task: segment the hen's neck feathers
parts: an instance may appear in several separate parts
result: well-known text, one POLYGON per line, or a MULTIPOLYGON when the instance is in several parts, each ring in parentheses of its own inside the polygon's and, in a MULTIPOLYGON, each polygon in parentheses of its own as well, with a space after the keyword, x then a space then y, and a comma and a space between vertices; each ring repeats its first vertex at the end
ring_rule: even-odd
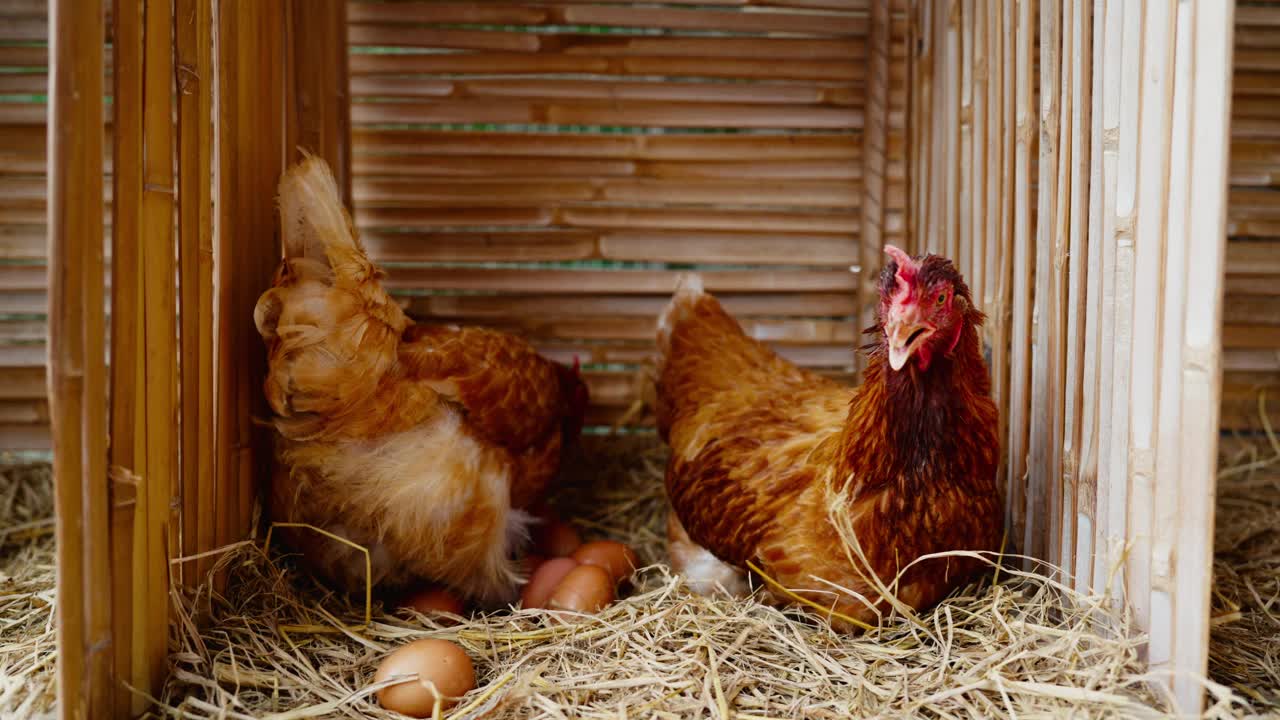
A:
POLYGON ((982 324, 983 315, 971 306, 966 313, 960 340, 952 352, 936 358, 927 371, 921 371, 912 361, 899 372, 889 368, 882 324, 868 330, 878 336, 878 341, 868 347, 869 360, 863 383, 852 402, 841 440, 841 471, 836 476, 852 482, 858 494, 895 484, 905 491, 919 489, 920 484, 949 479, 959 483, 983 481, 984 467, 996 453, 995 409, 990 399, 990 378, 981 353, 977 328, 982 324))

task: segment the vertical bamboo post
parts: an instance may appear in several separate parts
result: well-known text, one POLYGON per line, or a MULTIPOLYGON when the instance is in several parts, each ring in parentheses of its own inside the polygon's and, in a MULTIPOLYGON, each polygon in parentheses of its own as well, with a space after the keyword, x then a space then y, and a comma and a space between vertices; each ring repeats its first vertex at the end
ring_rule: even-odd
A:
MULTIPOLYGON (((195 555, 214 547, 214 526, 206 509, 215 507, 213 478, 215 461, 211 439, 214 433, 212 342, 213 295, 212 112, 214 93, 211 0, 176 0, 174 19, 178 105, 178 251, 181 281, 182 433, 182 555, 195 555)), ((203 559, 184 567, 194 585, 204 581, 212 559, 203 559)))
POLYGON ((933 119, 938 107, 936 81, 941 82, 937 73, 937 55, 941 52, 938 42, 937 11, 933 3, 922 3, 920 15, 920 36, 923 42, 920 51, 918 87, 915 91, 920 98, 920 171, 918 181, 920 189, 920 224, 913 251, 917 254, 937 250, 938 214, 937 190, 938 164, 937 133, 934 129, 933 119))
POLYGON ((973 181, 975 132, 973 124, 974 108, 974 0, 964 0, 954 6, 953 26, 957 26, 960 61, 960 82, 957 90, 958 112, 954 121, 957 126, 955 132, 960 137, 957 156, 956 199, 958 204, 956 218, 958 226, 952 233, 957 242, 956 251, 952 258, 963 275, 971 284, 974 278, 972 261, 975 236, 972 231, 973 198, 976 193, 976 185, 973 181))
POLYGON ((1091 0, 1068 0, 1069 15, 1063 17, 1071 25, 1071 45, 1068 55, 1071 63, 1070 98, 1070 203, 1067 220, 1069 229, 1066 298, 1066 327, 1063 410, 1065 418, 1062 449, 1063 461, 1063 481, 1067 489, 1061 506, 1062 530, 1060 541, 1062 564, 1070 583, 1080 564, 1089 562, 1076 553, 1078 498, 1082 495, 1081 470, 1083 459, 1081 444, 1085 426, 1083 374, 1085 337, 1088 325, 1086 278, 1092 279, 1091 267, 1087 264, 1089 205, 1091 191, 1090 170, 1093 156, 1091 115, 1092 53, 1091 0))
POLYGON ((941 149, 936 160, 943 175, 940 188, 943 211, 943 226, 940 232, 940 253, 955 261, 959 261, 961 187, 960 140, 961 125, 960 98, 961 47, 960 36, 960 0, 949 0, 945 14, 939 17, 944 52, 939 56, 943 63, 940 74, 943 93, 943 115, 941 149))
POLYGON ((1052 374, 1052 336, 1056 329, 1052 308, 1056 299, 1053 275, 1056 271, 1054 247, 1057 241, 1059 195, 1064 189, 1059 181, 1059 126, 1061 51, 1063 32, 1059 0, 1040 0, 1040 103, 1039 130, 1040 142, 1037 225, 1036 229, 1034 302, 1032 327, 1035 336, 1030 383, 1031 405, 1030 418, 1035 418, 1036 430, 1029 433, 1029 456, 1027 464, 1026 511, 1028 519, 1022 546, 1024 552, 1055 561, 1046 542, 1057 525, 1054 517, 1057 479, 1053 474, 1050 448, 1055 444, 1054 434, 1055 414, 1052 374), (1034 527, 1031 518, 1038 518, 1043 527, 1034 527))
POLYGON ((1012 309, 1012 269, 1013 265, 1015 150, 1016 139, 1015 92, 1016 79, 1015 60, 1015 8, 1013 0, 1001 0, 992 33, 998 40, 1000 74, 999 78, 1000 154, 999 184, 996 196, 998 207, 998 250, 993 259, 995 310, 993 337, 994 343, 992 356, 994 396, 1000 410, 1000 432, 1003 451, 997 479, 998 486, 1002 488, 1006 507, 1005 526, 1011 537, 1017 537, 1012 508, 1017 499, 1013 493, 1012 469, 1008 428, 1010 421, 1011 351, 1010 336, 1012 309))
POLYGON ((1094 541, 1099 497, 1098 477, 1099 401, 1099 359, 1101 354, 1102 260, 1103 184, 1102 165, 1103 143, 1102 83, 1105 67, 1103 59, 1106 0, 1093 0, 1092 23, 1092 69, 1090 115, 1088 227, 1081 229, 1087 249, 1087 274, 1085 292, 1083 383, 1081 402, 1080 455, 1078 490, 1076 499, 1077 529, 1075 546, 1074 587, 1083 593, 1092 585, 1094 564, 1094 541))
POLYGON ((1128 474, 1130 493, 1127 534, 1127 594, 1139 628, 1150 628, 1151 576, 1151 539, 1153 531, 1155 444, 1155 426, 1158 409, 1157 385, 1160 372, 1160 346, 1163 267, 1169 181, 1169 124, 1173 87, 1168 77, 1173 58, 1174 13, 1170 3, 1154 3, 1146 8, 1142 35, 1143 71, 1141 76, 1138 163, 1138 186, 1134 238, 1134 258, 1132 372, 1128 396, 1130 411, 1128 474))
POLYGON ((888 0, 882 0, 871 4, 867 65, 867 86, 864 115, 862 165, 863 194, 861 212, 861 236, 858 255, 860 266, 857 295, 856 331, 872 326, 878 298, 874 268, 879 268, 883 261, 882 254, 885 211, 886 158, 890 79, 890 43, 892 30, 888 0))
MULTIPOLYGON (((1109 455, 1104 458, 1110 479, 1111 496, 1107 501, 1106 569, 1112 604, 1118 605, 1124 600, 1127 508, 1130 500, 1127 471, 1130 411, 1127 393, 1131 378, 1133 311, 1134 230, 1138 176, 1138 126, 1140 105, 1139 84, 1140 72, 1120 73, 1118 115, 1118 147, 1116 171, 1114 233, 1115 239, 1115 316, 1113 341, 1112 385, 1114 396, 1110 414, 1112 423, 1109 455)), ((1139 68, 1142 61, 1141 42, 1143 3, 1123 3, 1122 13, 1120 67, 1139 68)))
POLYGON ((49 312, 48 379, 53 436, 57 554, 58 701, 64 717, 76 719, 109 715, 115 660, 111 646, 111 596, 98 590, 110 585, 110 545, 106 450, 106 397, 103 226, 103 70, 104 6, 99 2, 73 4, 49 0, 50 45, 48 151, 49 312))
POLYGON ((1154 669, 1167 670, 1172 660, 1174 632, 1175 547, 1180 543, 1178 501, 1181 474, 1182 356, 1185 329, 1183 304, 1186 297, 1187 274, 1188 226, 1190 202, 1190 158, 1193 138, 1190 125, 1193 27, 1191 2, 1180 2, 1177 9, 1173 71, 1173 98, 1170 133, 1169 189, 1166 227, 1167 237, 1164 269, 1163 322, 1160 350, 1161 356, 1156 444, 1154 527, 1151 564, 1152 588, 1148 659, 1154 669))
MULTIPOLYGON (((968 277, 974 299, 985 312, 990 308, 985 304, 987 249, 993 242, 986 232, 987 222, 986 211, 989 169, 988 158, 991 141, 987 131, 988 91, 988 78, 990 74, 987 33, 988 2, 968 4, 970 14, 966 18, 966 27, 972 40, 972 136, 971 175, 968 181, 971 191, 970 230, 971 257, 968 277)), ((988 349, 989 339, 985 330, 981 340, 988 349)))
POLYGON ((1176 563, 1175 625, 1179 630, 1175 645, 1175 669, 1182 672, 1175 679, 1175 690, 1181 712, 1199 715, 1204 691, 1196 678, 1206 673, 1214 527, 1214 500, 1221 387, 1221 327, 1232 78, 1234 2, 1193 0, 1194 49, 1191 124, 1193 139, 1190 171, 1192 203, 1189 210, 1187 264, 1196 274, 1196 282, 1187 282, 1182 360, 1181 467, 1179 501, 1180 540, 1176 563))
MULTIPOLYGON (((1102 161, 1100 227, 1099 243, 1101 259, 1101 283, 1099 356, 1097 493, 1098 501, 1092 556, 1094 560, 1091 588, 1100 592, 1109 586, 1111 568, 1107 549, 1114 517, 1109 508, 1116 502, 1110 466, 1110 451, 1113 435, 1114 342, 1116 309, 1115 296, 1115 274, 1116 256, 1115 215, 1119 117, 1120 73, 1106 72, 1106 68, 1120 66, 1123 3, 1116 0, 1107 0, 1102 22, 1104 28, 1102 61, 1099 66, 1102 77, 1101 111, 1102 121, 1102 161)), ((1123 509, 1122 496, 1119 507, 1123 509)))
MULTIPOLYGON (((141 4, 125 0, 115 0, 112 5, 113 97, 112 235, 111 348, 110 460, 112 467, 112 502, 113 602, 119 609, 112 619, 118 674, 136 688, 148 687, 145 636, 148 625, 146 603, 138 599, 147 597, 148 585, 144 562, 146 543, 137 539, 147 526, 148 503, 141 501, 136 479, 146 475, 146 366, 141 354, 145 346, 141 266, 141 198, 143 163, 143 34, 141 4)), ((116 715, 139 714, 146 708, 143 699, 119 687, 115 700, 116 715)))
POLYGON ((275 188, 285 160, 286 107, 284 73, 288 56, 284 38, 286 5, 248 0, 220 0, 216 10, 218 86, 217 128, 215 138, 217 184, 216 231, 215 374, 216 420, 216 485, 215 544, 222 544, 242 538, 250 529, 256 496, 255 475, 264 474, 269 458, 266 436, 252 424, 254 415, 263 416, 262 380, 265 370, 265 354, 250 321, 257 298, 269 285, 280 256, 275 209, 275 188))
POLYGON ((1034 38, 1032 20, 1035 14, 1036 0, 1020 0, 1016 5, 1015 99, 1016 145, 1013 207, 1014 223, 1012 280, 1013 284, 1011 338, 1011 352, 1008 460, 1008 501, 1012 510, 1011 536, 1021 542, 1024 552, 1035 523, 1025 515, 1028 501, 1026 484, 1031 338, 1031 283, 1032 279, 1031 198, 1030 158, 1034 136, 1031 52, 1034 38))
MULTIPOLYGON (((343 193, 346 206, 351 208, 350 137, 350 118, 347 67, 346 0, 288 0, 287 21, 289 68, 286 99, 287 127, 286 147, 290 163, 300 160, 299 150, 303 149, 324 159, 333 171, 343 193)), ((878 2, 873 7, 885 5, 878 2)))
POLYGON ((168 649, 169 559, 177 549, 178 447, 178 388, 177 305, 175 278, 173 140, 173 17, 169 0, 147 0, 145 8, 143 146, 142 224, 141 233, 145 347, 146 377, 146 473, 141 480, 147 511, 145 554, 147 574, 146 601, 136 597, 133 602, 146 605, 148 687, 158 689, 164 682, 168 649))

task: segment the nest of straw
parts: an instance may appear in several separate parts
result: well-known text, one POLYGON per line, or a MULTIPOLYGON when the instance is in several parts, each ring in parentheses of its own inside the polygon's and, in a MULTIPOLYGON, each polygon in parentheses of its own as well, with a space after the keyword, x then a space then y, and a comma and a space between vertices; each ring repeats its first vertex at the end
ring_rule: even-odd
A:
POLYGON ((48 466, 24 467, 0 466, 0 718, 53 717, 55 697, 54 680, 56 649, 56 637, 53 614, 56 581, 52 481, 48 466))
MULTIPOLYGON (((158 700, 163 711, 183 717, 220 718, 399 717, 378 707, 372 678, 380 660, 398 645, 427 636, 449 639, 465 647, 476 663, 478 685, 445 718, 681 718, 698 716, 752 718, 1103 716, 1162 717, 1169 709, 1138 656, 1142 639, 1099 598, 1081 596, 1043 575, 1003 567, 921 616, 887 616, 878 628, 863 634, 841 636, 808 615, 768 607, 753 600, 705 598, 688 593, 662 562, 665 504, 662 494, 663 449, 652 438, 611 438, 591 444, 581 465, 592 475, 574 478, 559 498, 563 515, 574 518, 586 537, 608 537, 631 544, 647 566, 636 574, 632 593, 598 615, 567 619, 539 611, 513 611, 442 620, 375 606, 372 623, 362 626, 362 603, 331 594, 276 554, 264 554, 259 545, 240 545, 219 561, 228 578, 227 591, 174 594, 178 618, 170 680, 158 700)), ((1228 687, 1210 683, 1209 717, 1234 717, 1259 711, 1251 701, 1228 687)))

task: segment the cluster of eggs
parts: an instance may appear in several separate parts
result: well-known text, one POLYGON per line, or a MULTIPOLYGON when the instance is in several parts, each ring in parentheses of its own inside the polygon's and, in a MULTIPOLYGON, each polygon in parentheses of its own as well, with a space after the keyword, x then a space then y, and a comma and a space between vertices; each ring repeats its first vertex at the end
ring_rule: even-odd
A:
MULTIPOLYGON (((615 601, 617 586, 630 577, 637 565, 636 554, 625 545, 611 541, 599 541, 582 544, 576 531, 569 525, 553 519, 542 525, 535 538, 535 553, 526 557, 526 568, 531 573, 521 595, 521 607, 576 612, 596 612, 615 601)), ((374 679, 375 683, 405 676, 416 676, 416 680, 389 685, 378 692, 379 703, 386 709, 413 717, 425 717, 433 714, 436 707, 446 708, 475 686, 474 666, 465 651, 455 643, 439 639, 423 639, 406 644, 382 660, 374 679)), ((466 611, 463 602, 446 590, 432 588, 409 597, 402 605, 428 615, 444 614, 461 615, 466 611)))

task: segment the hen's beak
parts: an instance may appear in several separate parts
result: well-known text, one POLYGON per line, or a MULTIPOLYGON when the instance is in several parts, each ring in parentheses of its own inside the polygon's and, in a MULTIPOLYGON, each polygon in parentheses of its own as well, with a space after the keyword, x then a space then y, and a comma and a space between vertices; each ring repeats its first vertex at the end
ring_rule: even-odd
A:
POLYGON ((889 365, 895 371, 901 370, 923 341, 933 334, 934 328, 927 324, 918 320, 916 312, 908 311, 896 317, 891 317, 885 329, 889 347, 889 365))

